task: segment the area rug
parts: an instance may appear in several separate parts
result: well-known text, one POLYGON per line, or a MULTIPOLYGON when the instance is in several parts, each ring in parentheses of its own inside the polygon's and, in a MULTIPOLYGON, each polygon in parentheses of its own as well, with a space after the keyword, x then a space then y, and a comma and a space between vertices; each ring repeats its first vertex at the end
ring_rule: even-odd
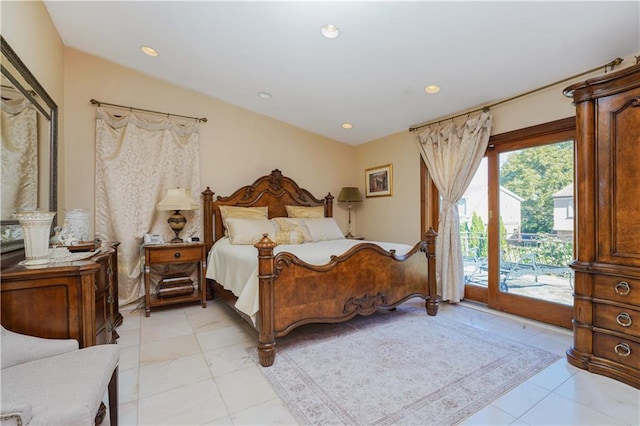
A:
MULTIPOLYGON (((277 353, 274 365, 260 370, 300 424, 308 425, 448 425, 458 422, 491 402, 560 358, 554 354, 440 317, 428 317, 424 309, 400 306, 396 311, 357 318, 342 324, 304 326, 277 341, 277 353)), ((257 349, 250 347, 249 352, 254 361, 258 363, 257 349)))

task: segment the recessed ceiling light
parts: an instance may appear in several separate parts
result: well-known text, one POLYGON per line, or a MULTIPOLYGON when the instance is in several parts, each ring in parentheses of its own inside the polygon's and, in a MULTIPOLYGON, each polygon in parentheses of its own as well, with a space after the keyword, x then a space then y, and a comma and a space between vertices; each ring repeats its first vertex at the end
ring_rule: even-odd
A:
POLYGON ((350 129, 354 126, 350 123, 342 123, 341 127, 345 129, 350 129))
POLYGON ((263 99, 267 100, 272 98, 272 96, 271 94, 267 92, 261 91, 262 92, 258 92, 258 96, 263 99))
POLYGON ((437 93, 440 91, 440 87, 436 85, 427 85, 424 90, 426 93, 433 94, 437 93))
POLYGON ((159 54, 156 50, 151 47, 147 46, 143 46, 140 48, 142 52, 149 56, 153 57, 157 57, 159 54))
POLYGON ((323 36, 330 39, 334 39, 338 37, 340 33, 340 31, 336 25, 330 24, 328 24, 321 27, 321 32, 323 36))

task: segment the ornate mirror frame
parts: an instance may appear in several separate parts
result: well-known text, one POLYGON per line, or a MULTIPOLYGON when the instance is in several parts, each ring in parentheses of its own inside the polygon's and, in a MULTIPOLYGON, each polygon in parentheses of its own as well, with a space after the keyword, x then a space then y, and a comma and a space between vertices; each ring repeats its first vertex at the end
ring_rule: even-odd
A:
MULTIPOLYGON (((38 209, 49 211, 57 211, 57 177, 58 155, 57 149, 58 143, 57 139, 58 133, 58 107, 53 100, 10 46, 0 34, 0 39, 2 59, 0 65, 2 75, 7 78, 20 93, 31 102, 38 111, 49 123, 49 160, 48 165, 49 169, 48 178, 49 183, 48 192, 48 205, 38 205, 38 209)), ((24 240, 12 240, 1 244, 0 249, 3 258, 8 257, 14 257, 14 254, 21 253, 24 248, 24 240)), ((19 221, 9 220, 2 220, 1 225, 17 224, 19 221)), ((55 224, 55 220, 52 226, 52 231, 55 224)))

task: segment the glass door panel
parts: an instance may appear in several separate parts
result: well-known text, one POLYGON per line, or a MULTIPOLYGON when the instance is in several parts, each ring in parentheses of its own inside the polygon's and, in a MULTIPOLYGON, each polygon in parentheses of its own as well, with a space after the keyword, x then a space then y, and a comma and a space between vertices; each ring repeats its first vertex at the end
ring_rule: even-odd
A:
POLYGON ((573 258, 574 229, 573 206, 574 151, 575 119, 569 118, 491 137, 489 148, 470 185, 458 204, 465 284, 465 299, 484 303, 491 308, 569 328, 573 312, 573 274, 568 265, 573 258))
POLYGON ((487 157, 483 158, 475 175, 465 193, 458 203, 461 243, 463 257, 465 284, 469 286, 482 287, 486 289, 488 285, 488 214, 489 210, 487 157))
POLYGON ((573 305, 572 288, 573 283, 572 270, 567 266, 573 257, 573 141, 568 141, 505 152, 498 154, 499 174, 499 189, 498 193, 500 266, 499 291, 566 305, 573 305))

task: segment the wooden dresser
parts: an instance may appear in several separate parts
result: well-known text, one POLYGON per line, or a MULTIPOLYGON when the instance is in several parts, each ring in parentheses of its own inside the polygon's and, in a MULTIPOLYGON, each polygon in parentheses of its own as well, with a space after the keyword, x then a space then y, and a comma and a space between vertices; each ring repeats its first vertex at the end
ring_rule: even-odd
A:
POLYGON ((110 343, 114 343, 118 337, 115 328, 123 322, 118 309, 117 252, 118 242, 108 245, 89 260, 77 261, 32 268, 16 265, 1 270, 0 316, 2 325, 11 331, 47 338, 70 338, 77 339, 81 347, 110 343))
POLYGON ((95 294, 96 312, 96 344, 115 343, 118 337, 116 328, 123 323, 123 318, 118 309, 118 290, 117 249, 121 242, 113 242, 95 256, 90 259, 102 266, 96 275, 96 290, 95 294))
POLYGON ((574 346, 567 351, 568 361, 574 366, 613 378, 640 389, 640 64, 625 69, 570 86, 564 91, 565 95, 573 98, 577 112, 576 171, 576 259, 571 266, 575 271, 574 312, 574 346))

